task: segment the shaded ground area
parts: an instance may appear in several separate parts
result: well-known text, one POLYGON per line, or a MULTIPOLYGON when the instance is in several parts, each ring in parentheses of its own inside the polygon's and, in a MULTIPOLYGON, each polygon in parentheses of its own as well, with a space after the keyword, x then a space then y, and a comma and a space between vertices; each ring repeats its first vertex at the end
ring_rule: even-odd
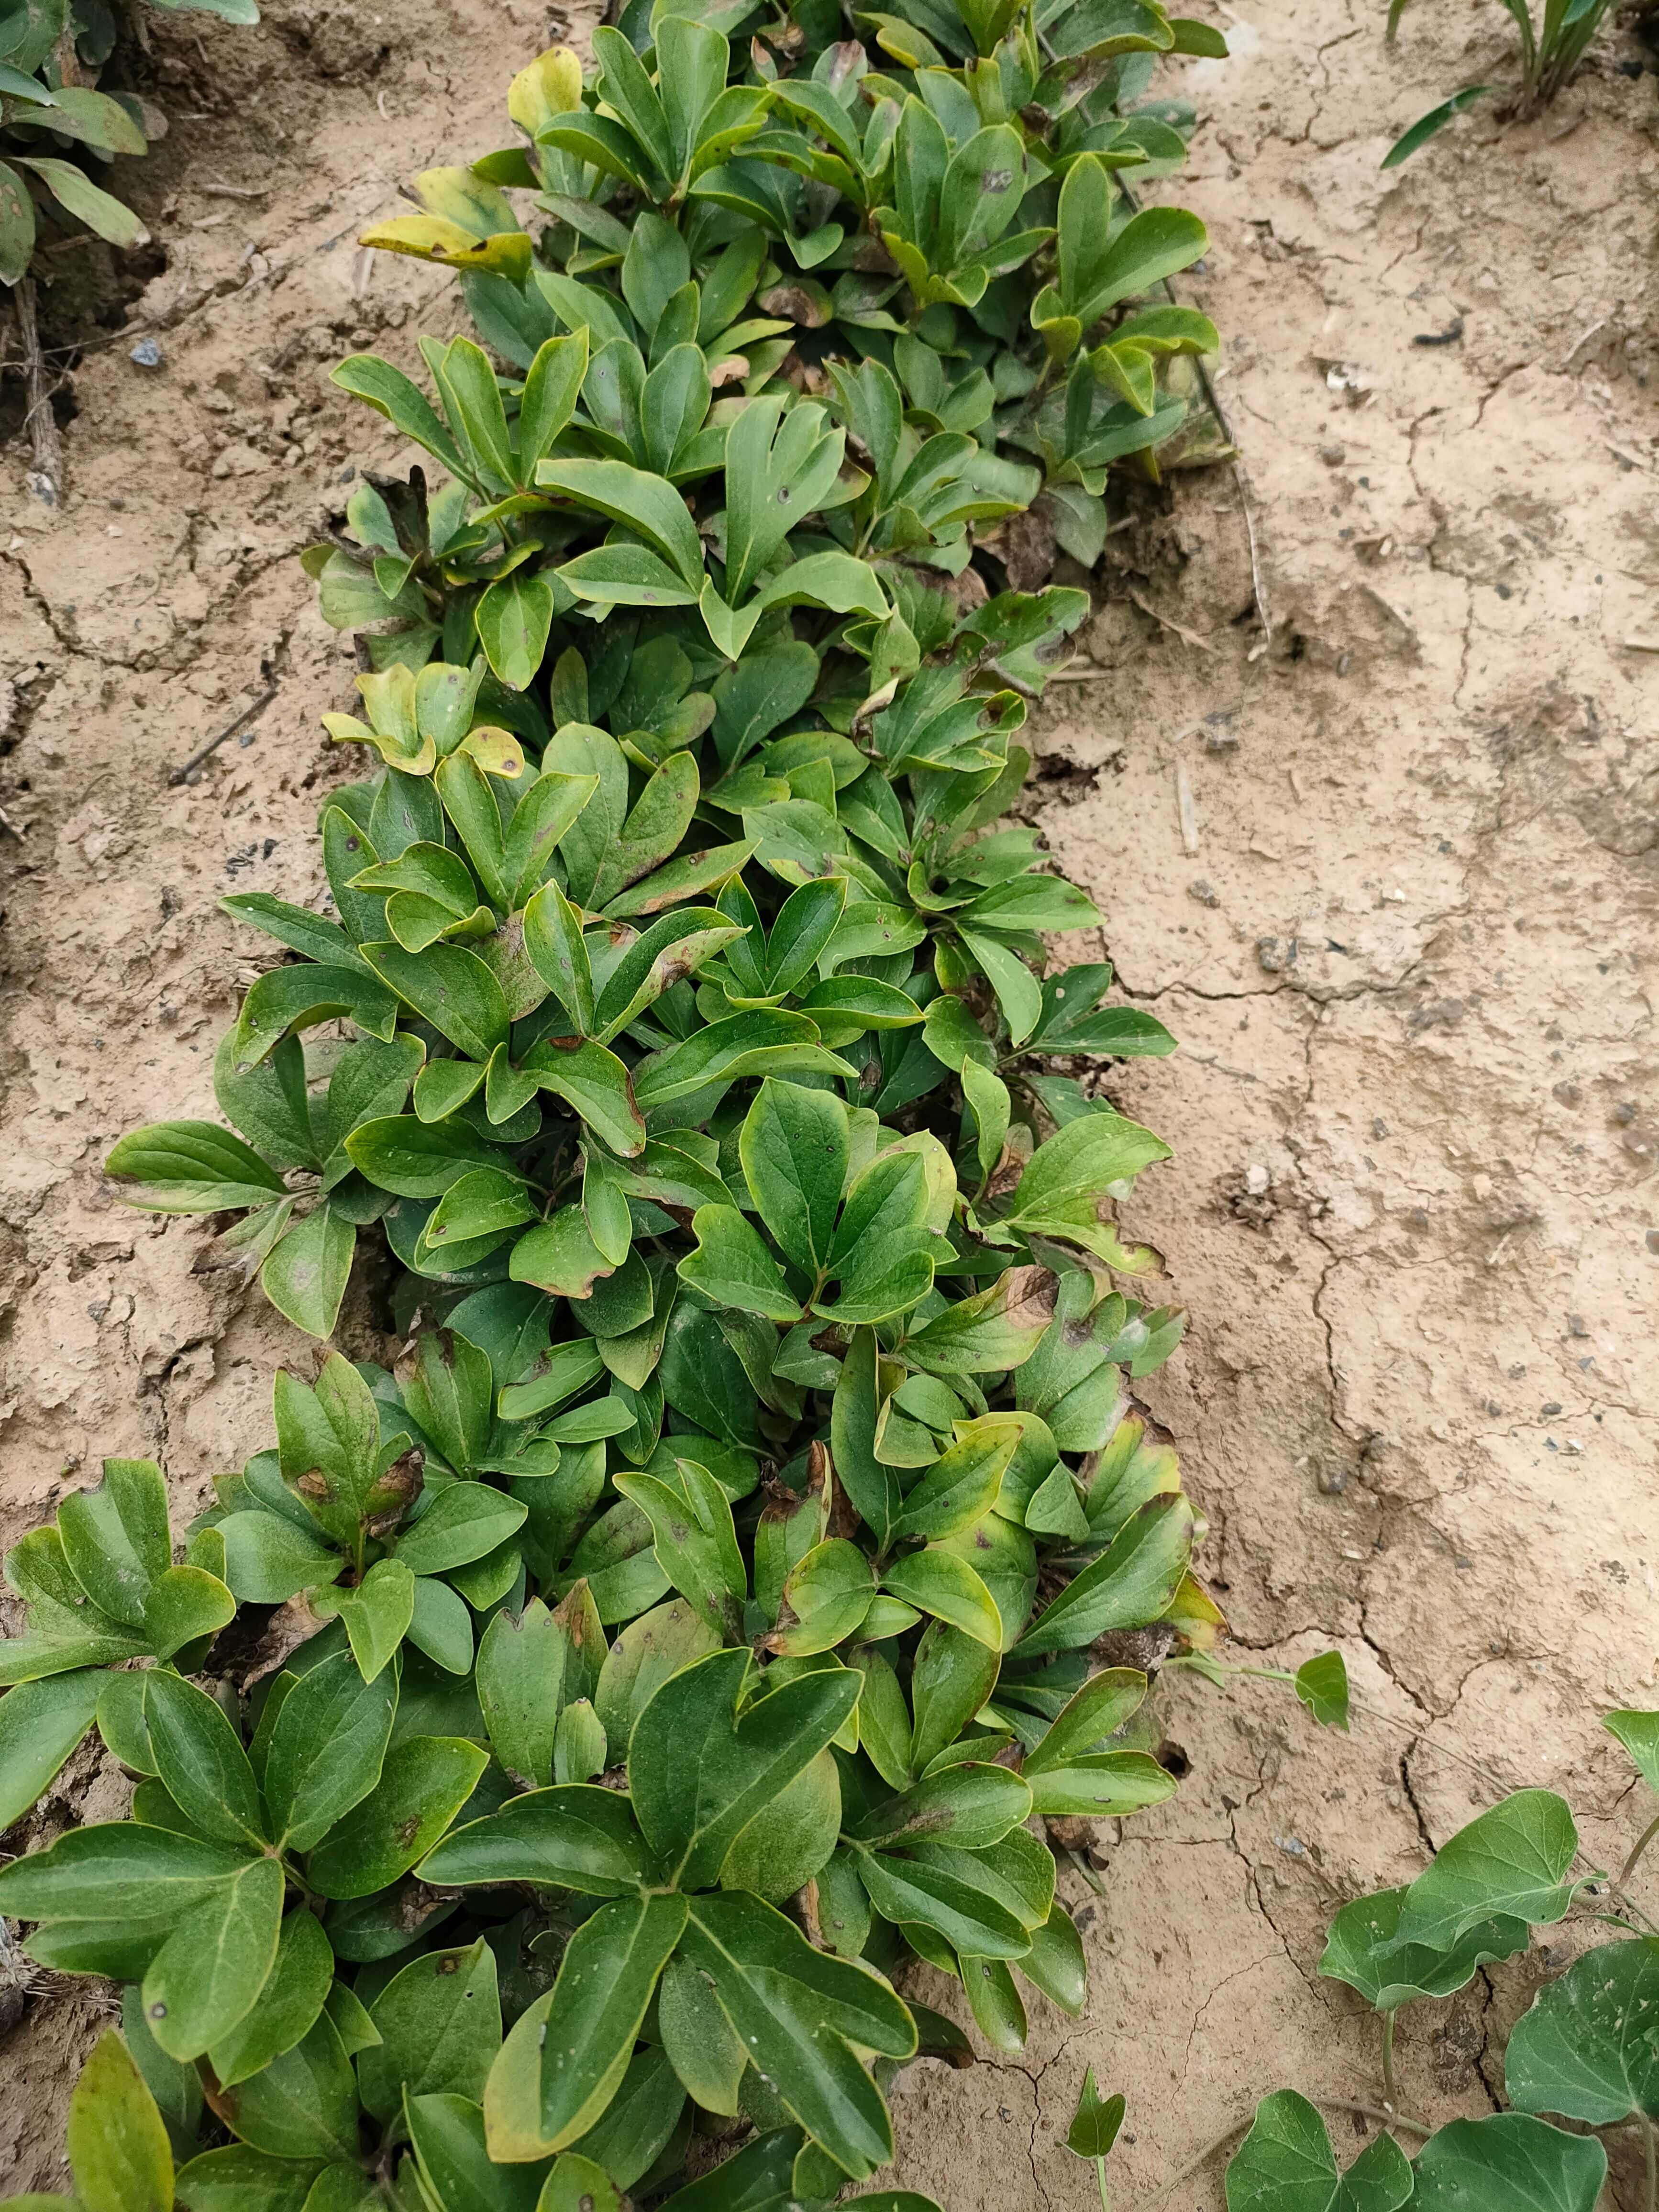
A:
MULTIPOLYGON (((1355 1893, 1400 1878, 1504 1786, 1561 1787, 1603 1861, 1624 1850, 1640 1817, 1600 1711, 1656 1702, 1653 1316, 1659 1242, 1651 981, 1659 846, 1659 549, 1651 313, 1656 88, 1621 35, 1539 125, 1474 118, 1399 173, 1376 172, 1389 138, 1455 85, 1504 74, 1502 10, 1410 11, 1392 54, 1369 4, 1289 3, 1226 19, 1236 58, 1185 71, 1203 118, 1181 198, 1211 222, 1213 250, 1185 291, 1227 334, 1219 393, 1240 447, 1272 636, 1260 628, 1239 487, 1225 469, 1181 479, 1166 514, 1124 532, 1082 671, 1042 720, 1042 818, 1061 864, 1097 896, 1125 988, 1176 1030, 1182 1053, 1115 1076, 1112 1094, 1176 1145, 1176 1164, 1144 1181, 1134 1229, 1160 1246, 1194 1333, 1153 1393, 1212 1525, 1205 1564, 1247 1660, 1283 1665, 1339 1643, 1368 1707, 1347 1740, 1316 1734, 1284 1690, 1168 1687, 1164 1725, 1192 1769, 1177 1800, 1103 1841, 1101 1898, 1066 1877, 1092 1953, 1090 2014, 1076 2024, 1038 2002, 1023 2060, 910 2072, 897 2091, 901 2179, 954 2208, 1087 2205, 1093 2176, 1058 2147, 1085 2063, 1131 2101, 1116 2187, 1131 2203, 1271 2087, 1376 2094, 1375 2041, 1353 1999, 1314 1973, 1328 1912, 1355 1893)), ((408 0, 396 11, 276 0, 257 32, 170 18, 155 33, 173 134, 130 179, 167 263, 133 307, 163 355, 153 370, 130 360, 137 327, 80 366, 61 509, 27 496, 21 451, 8 453, 0 568, 3 923, 0 1535, 9 1540, 111 1451, 162 1456, 184 1517, 210 1475, 264 1439, 271 1367, 310 1352, 230 1275, 195 1273, 204 1233, 129 1213, 100 1182, 109 1142, 141 1119, 210 1111, 210 1059, 250 958, 214 901, 228 890, 318 888, 317 794, 346 771, 317 725, 349 693, 350 655, 319 623, 293 556, 392 443, 325 381, 340 351, 455 326, 447 280, 357 250, 356 234, 413 170, 503 143, 505 79, 549 34, 544 10, 508 0, 408 0), (271 681, 276 700, 191 787, 166 775, 271 681)), ((1542 1948, 1404 2022, 1401 2097, 1426 2118, 1488 2110, 1506 2026, 1564 1954, 1542 1948)), ((0 2186, 50 2186, 69 2075, 97 2000, 47 1988, 1 2003, 0 2186)), ((111 1811, 112 1777, 69 1772, 58 1810, 111 1811)), ((1220 2205, 1214 2171, 1175 2194, 1177 2212, 1220 2205)))

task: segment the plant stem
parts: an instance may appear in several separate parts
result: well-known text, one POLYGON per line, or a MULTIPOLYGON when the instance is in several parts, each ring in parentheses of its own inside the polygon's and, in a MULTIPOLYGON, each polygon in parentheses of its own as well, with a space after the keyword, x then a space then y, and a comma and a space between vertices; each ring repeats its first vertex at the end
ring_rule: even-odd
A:
MULTIPOLYGON (((1094 2162, 1096 2166, 1098 2189, 1103 2212, 1111 2212, 1105 2177, 1105 2160, 1103 2155, 1097 2157, 1094 2162)), ((1651 2133, 1650 2133, 1650 2154, 1651 2155, 1651 2133)))
POLYGON ((1659 1833, 1659 1815, 1656 1817, 1635 1844, 1621 1870, 1614 1886, 1616 1889, 1622 1889, 1628 1881, 1649 1845, 1659 1833))
POLYGON ((1393 2008, 1383 2014, 1382 2045, 1382 2063, 1386 2102, 1390 2108, 1395 2107, 1398 2102, 1393 2060, 1396 2013, 1393 2008))

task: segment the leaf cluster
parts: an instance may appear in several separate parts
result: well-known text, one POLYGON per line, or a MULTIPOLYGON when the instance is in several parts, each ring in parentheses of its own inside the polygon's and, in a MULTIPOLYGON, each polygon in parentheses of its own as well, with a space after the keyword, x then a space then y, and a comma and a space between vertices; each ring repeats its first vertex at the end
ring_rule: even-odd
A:
MULTIPOLYGON (((1541 15, 1535 21, 1531 0, 1502 0, 1519 33, 1520 84, 1510 103, 1511 113, 1525 118, 1554 100, 1578 68, 1610 10, 1611 0, 1545 0, 1541 15)), ((1399 166, 1478 100, 1492 96, 1498 88, 1481 83, 1463 88, 1423 116, 1394 143, 1380 164, 1384 169, 1399 166)), ((1385 35, 1391 45, 1408 0, 1390 0, 1385 35)))
MULTIPOLYGON (((69 218, 118 247, 143 244, 148 234, 134 212, 93 179, 118 155, 143 155, 149 144, 143 103, 132 94, 98 89, 99 74, 115 51, 121 25, 121 0, 13 0, 0 17, 0 285, 13 286, 27 275, 38 239, 38 201, 45 203, 59 225, 69 218)), ((235 23, 251 24, 259 20, 255 0, 157 0, 157 4, 180 11, 192 8, 235 23)))
MULTIPOLYGON (((1659 2123, 1659 1941, 1625 1926, 1615 1940, 1592 1945, 1559 1977, 1544 1984, 1510 2034, 1504 2066, 1510 2110, 1440 2127, 1409 2160, 1389 2133, 1376 2138, 1346 2171, 1339 2170, 1327 2125, 1314 2104, 1291 2090, 1265 2098, 1225 2176, 1229 2212, 1503 2212, 1521 2203, 1552 2212, 1594 2212, 1607 2175, 1607 2155, 1595 2135, 1566 2132, 1542 2115, 1596 2128, 1659 2123)), ((1573 1878, 1579 1837, 1569 1807, 1554 1793, 1534 1790, 1513 1793, 1453 1836, 1413 1884, 1356 1900, 1333 1919, 1320 1971, 1357 1989, 1389 2023, 1410 2003, 1453 1995, 1482 1966, 1526 1950, 1534 1925, 1559 1923, 1595 1882, 1573 1878)), ((1659 1790, 1659 1714, 1621 1711, 1604 1723, 1631 1755, 1650 1790, 1659 1790)))

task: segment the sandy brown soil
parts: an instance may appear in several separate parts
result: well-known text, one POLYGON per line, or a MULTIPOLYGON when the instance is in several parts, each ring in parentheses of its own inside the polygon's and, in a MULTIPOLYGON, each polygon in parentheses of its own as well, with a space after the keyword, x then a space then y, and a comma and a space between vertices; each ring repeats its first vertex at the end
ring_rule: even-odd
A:
MULTIPOLYGON (((1138 1203, 1194 1330, 1152 1393, 1213 1526, 1206 1565, 1247 1662, 1282 1666, 1336 1642, 1368 1706, 1346 1740, 1317 1734, 1279 1687, 1170 1686, 1165 1726, 1192 1765, 1176 1802, 1105 1844, 1101 1899, 1066 1877, 1092 1953, 1089 2016, 1074 2025, 1039 2002, 1022 2062, 912 2069, 896 2093, 901 2179, 960 2211, 1089 2204, 1094 2178, 1058 2146, 1085 2063, 1130 2098, 1115 2202, 1158 2188, 1254 2098, 1282 2083, 1364 2100, 1378 2094, 1371 2024, 1313 1967, 1334 1905, 1412 1872, 1470 1814, 1522 1782, 1564 1789, 1603 1864, 1644 1820, 1599 1712, 1656 1701, 1655 1058, 1650 985, 1659 847, 1659 611, 1652 319, 1656 86, 1617 70, 1643 51, 1620 33, 1539 125, 1475 116, 1395 176, 1376 168, 1390 136, 1455 85, 1504 73, 1509 33, 1497 4, 1414 9, 1392 54, 1370 0, 1285 0, 1226 18, 1236 58, 1186 71, 1202 118, 1182 198, 1212 223, 1212 252, 1185 291, 1227 334, 1218 392, 1240 446, 1272 635, 1259 625, 1237 485, 1226 469, 1181 479, 1165 518, 1127 532, 1083 668, 1044 719, 1043 823, 1066 868, 1096 891, 1126 988, 1170 1022, 1184 1049, 1112 1085, 1178 1152, 1138 1203)), ((210 1111, 210 1056, 250 958, 215 899, 321 881, 312 833, 318 790, 338 775, 316 720, 348 693, 349 654, 319 623, 293 556, 387 442, 324 380, 340 350, 454 326, 447 283, 357 252, 355 234, 413 170, 501 143, 505 77, 544 41, 546 11, 520 0, 404 0, 397 9, 272 0, 257 33, 163 21, 156 45, 175 130, 132 183, 167 260, 133 312, 156 327, 164 365, 136 367, 130 333, 79 367, 62 508, 28 497, 21 450, 8 453, 0 562, 0 675, 14 687, 0 781, 5 881, 0 1535, 9 1540, 110 1451, 163 1456, 184 1516, 208 1477, 263 1437, 272 1365, 309 1352, 229 1275, 194 1273, 203 1231, 127 1212, 100 1180, 109 1141, 140 1119, 210 1111), (191 787, 166 774, 264 686, 277 700, 191 787)), ((1544 1948, 1403 2024, 1402 2100, 1430 2119, 1490 2109, 1506 2027, 1565 1950, 1544 1948)), ((0 2189, 51 2185, 62 2100, 90 2001, 0 1993, 0 2189)), ((1222 2203, 1215 2166, 1169 2200, 1181 2212, 1222 2203)))

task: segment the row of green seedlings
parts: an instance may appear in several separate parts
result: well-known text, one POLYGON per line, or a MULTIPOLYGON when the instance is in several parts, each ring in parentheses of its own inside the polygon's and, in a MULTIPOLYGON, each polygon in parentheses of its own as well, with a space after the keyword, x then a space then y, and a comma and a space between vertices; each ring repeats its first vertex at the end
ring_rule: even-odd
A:
POLYGON ((1016 823, 1028 711, 1089 609, 1079 587, 1013 588, 1009 525, 1087 566, 1105 540, 1107 471, 1178 459, 1188 402, 1166 380, 1215 339, 1205 319, 1146 295, 1203 251, 1203 228, 1181 210, 1133 210, 1114 173, 1174 167, 1182 131, 1143 99, 1156 54, 1216 46, 1152 6, 927 1, 849 40, 838 10, 629 9, 594 39, 595 72, 555 49, 514 81, 518 147, 416 179, 424 210, 369 237, 456 266, 483 343, 422 343, 433 399, 389 362, 358 355, 336 373, 427 454, 406 479, 366 479, 338 536, 308 556, 327 620, 362 635, 365 720, 328 720, 382 765, 330 794, 319 825, 331 913, 255 890, 226 902, 287 955, 252 985, 215 1062, 219 1122, 171 1121, 124 1139, 109 1164, 124 1193, 158 1211, 234 1217, 223 1242, 300 1328, 331 1334, 362 1249, 405 1352, 277 1378, 275 1447, 222 1479, 176 1558, 159 1470, 119 1461, 8 1555, 27 1625, 0 1652, 0 1818, 24 1814, 89 1729, 137 1783, 131 1819, 70 1830, 0 1873, 37 1964, 123 1983, 126 2043, 100 2051, 70 2133, 76 2196, 106 2212, 76 2145, 137 2134, 122 2209, 570 2208, 662 2196, 677 2209, 826 2203, 892 2159, 887 2085, 914 2055, 969 2056, 963 2030, 899 1992, 921 1961, 955 1978, 981 2036, 1017 2049, 1031 1997, 1081 2010, 1085 1960, 1041 1824, 1125 1816, 1170 1796, 1142 1671, 1112 1662, 1126 1630, 1171 1653, 1206 1649, 1221 1623, 1190 1567, 1201 1523, 1129 1387, 1175 1348, 1182 1319, 1132 1294, 1157 1255, 1122 1237, 1115 1203, 1167 1148, 1095 1094, 1090 1060, 1171 1048, 1098 963, 1051 968, 1044 936, 1103 919, 1016 823))

